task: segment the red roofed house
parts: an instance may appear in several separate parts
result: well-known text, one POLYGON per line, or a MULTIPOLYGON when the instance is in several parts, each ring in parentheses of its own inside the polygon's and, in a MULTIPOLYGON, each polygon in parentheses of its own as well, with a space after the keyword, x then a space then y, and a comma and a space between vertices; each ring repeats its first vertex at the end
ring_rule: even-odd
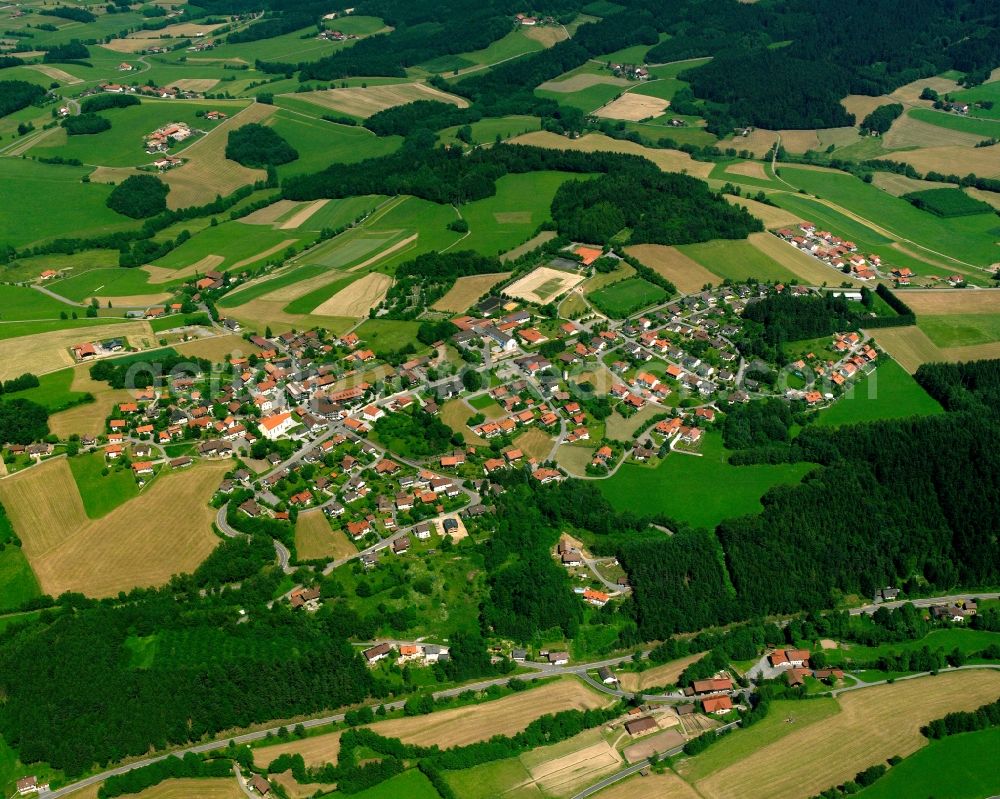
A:
POLYGON ((733 705, 729 696, 720 696, 718 697, 710 697, 702 700, 703 711, 710 714, 721 715, 733 710, 733 705))
POLYGON ((260 429, 265 438, 270 440, 274 440, 285 434, 295 423, 289 412, 283 412, 263 418, 260 422, 260 429))

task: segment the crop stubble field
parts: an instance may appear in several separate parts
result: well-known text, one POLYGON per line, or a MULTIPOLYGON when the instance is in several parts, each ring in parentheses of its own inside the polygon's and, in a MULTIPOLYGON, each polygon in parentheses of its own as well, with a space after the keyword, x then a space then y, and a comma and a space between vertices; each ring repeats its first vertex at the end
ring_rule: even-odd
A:
POLYGON ((219 543, 210 526, 215 513, 207 504, 217 486, 217 480, 227 467, 224 463, 203 464, 179 473, 159 476, 137 497, 98 520, 88 520, 76 484, 65 459, 56 458, 0 482, 0 497, 24 545, 24 550, 44 591, 53 595, 75 590, 92 596, 110 596, 121 590, 164 584, 174 574, 192 571, 219 543))
POLYGON ((495 285, 511 276, 509 272, 494 273, 459 277, 451 289, 431 307, 435 310, 457 313, 463 313, 475 302, 495 285))
POLYGON ((1000 690, 1000 673, 990 670, 974 670, 909 680, 845 693, 839 699, 841 712, 824 721, 794 732, 698 782, 698 791, 706 799, 727 799, 733 797, 780 799, 801 799, 850 778, 859 771, 895 755, 907 756, 927 742, 919 732, 920 726, 949 712, 974 709, 987 702, 995 700, 1000 690))
POLYGON ((571 289, 584 280, 584 276, 575 273, 563 271, 549 267, 539 267, 505 288, 502 293, 510 297, 532 302, 548 302, 563 293, 571 289))
POLYGON ((331 557, 342 558, 356 553, 357 549, 348 540, 342 529, 333 530, 323 510, 316 509, 300 512, 296 523, 295 534, 296 551, 300 560, 308 560, 331 557))

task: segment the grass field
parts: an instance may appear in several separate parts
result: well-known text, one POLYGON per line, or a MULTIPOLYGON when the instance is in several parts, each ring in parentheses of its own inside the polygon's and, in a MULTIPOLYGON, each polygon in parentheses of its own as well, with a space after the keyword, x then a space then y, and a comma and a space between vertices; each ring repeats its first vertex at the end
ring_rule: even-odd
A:
POLYGON ((939 675, 847 692, 838 699, 842 711, 824 720, 795 731, 697 782, 698 791, 706 799, 740 796, 745 798, 800 799, 850 778, 863 769, 895 755, 906 756, 923 746, 926 740, 919 733, 919 726, 950 711, 970 710, 995 699, 1000 689, 1000 672, 983 670, 939 675))
POLYGON ((73 390, 72 385, 74 377, 74 369, 66 369, 39 376, 39 386, 16 393, 15 397, 29 400, 44 406, 52 413, 64 407, 72 401, 82 398, 83 393, 73 390))
POLYGON ((700 264, 720 278, 741 281, 751 277, 764 281, 790 281, 798 279, 795 274, 777 262, 746 240, 716 240, 703 243, 683 245, 676 248, 679 252, 700 264))
POLYGON ((776 485, 797 483, 813 467, 809 464, 732 466, 725 462, 727 456, 718 433, 708 433, 701 447, 702 458, 671 452, 656 469, 626 462, 612 478, 597 481, 596 485, 616 509, 645 513, 661 513, 695 525, 713 528, 723 519, 760 512, 760 497, 770 488, 776 485))
POLYGON ((929 109, 912 109, 906 113, 910 117, 935 126, 949 130, 964 133, 983 139, 996 137, 1000 131, 1000 124, 993 120, 979 119, 972 116, 962 116, 950 113, 929 109))
POLYGON ((602 311, 613 318, 622 318, 643 308, 663 302, 667 297, 667 292, 661 287, 640 278, 629 278, 588 294, 587 298, 602 311))
MULTIPOLYGON (((498 136, 504 140, 529 132, 540 130, 540 122, 538 118, 524 115, 511 115, 503 117, 488 117, 471 124, 473 142, 487 144, 494 142, 498 136)), ((447 144, 460 144, 456 136, 460 126, 454 126, 442 130, 439 135, 439 142, 447 144)))
POLYGON ((0 609, 7 609, 19 607, 25 602, 41 594, 37 580, 22 550, 18 547, 8 544, 0 552, 0 609))
POLYGON ((805 285, 839 285, 845 281, 857 286, 862 283, 830 267, 775 236, 766 232, 751 234, 748 239, 751 245, 778 264, 791 272, 805 285))
POLYGON ((818 420, 819 425, 832 426, 882 420, 931 415, 944 412, 938 402, 928 395, 920 385, 895 360, 885 359, 879 363, 877 370, 869 377, 865 377, 855 382, 852 390, 839 399, 830 407, 820 412, 818 420))
POLYGON ((357 335, 372 349, 377 353, 398 351, 407 345, 416 342, 416 333, 419 326, 418 322, 377 319, 370 319, 362 323, 356 330, 357 335))
MULTIPOLYGON (((117 297, 161 293, 160 296, 166 296, 162 293, 163 285, 150 285, 149 280, 150 276, 144 269, 129 269, 113 266, 80 271, 65 278, 58 278, 48 283, 46 288, 70 300, 81 302, 88 300, 92 297, 117 297)), ((74 310, 63 306, 62 310, 74 310)))
POLYGON ((461 213, 469 224, 469 234, 456 247, 462 249, 473 249, 485 255, 497 255, 510 250, 528 240, 543 222, 549 218, 549 209, 557 188, 571 176, 566 173, 545 171, 503 176, 496 181, 496 195, 470 203, 462 207, 461 213))
POLYGON ((933 796, 937 799, 975 799, 1000 793, 1000 771, 996 767, 997 754, 1000 750, 1000 729, 993 728, 976 732, 955 735, 931 742, 896 766, 875 784, 857 794, 860 799, 895 799, 899 797, 933 796))
POLYGON ((837 649, 827 650, 826 654, 829 663, 837 664, 849 659, 864 661, 874 660, 880 656, 895 652, 918 650, 926 647, 933 651, 940 650, 947 652, 957 649, 966 654, 980 651, 1000 641, 1000 633, 960 628, 934 630, 920 639, 889 643, 873 647, 857 644, 843 645, 837 649))
POLYGON ((98 519, 106 515, 117 507, 138 495, 138 488, 130 469, 111 470, 105 477, 101 474, 107 462, 102 451, 67 459, 81 497, 86 514, 90 519, 98 519))
POLYGON ((936 316, 918 316, 918 325, 936 345, 946 348, 992 343, 1000 341, 1000 316, 993 314, 948 314, 936 316))
POLYGON ((299 153, 299 159, 277 167, 279 177, 316 172, 336 163, 352 163, 368 158, 378 157, 396 151, 402 139, 397 136, 380 138, 364 128, 336 124, 317 118, 310 118, 289 110, 280 110, 266 122, 290 143, 299 153))
MULTIPOLYGON (((104 432, 105 426, 104 421, 118 403, 127 400, 130 396, 127 390, 110 388, 109 383, 91 380, 89 373, 90 364, 81 364, 68 370, 72 375, 70 389, 71 393, 91 393, 95 402, 80 405, 55 414, 49 418, 50 432, 62 438, 67 438, 73 433, 96 436, 104 432)), ((61 375, 62 371, 51 374, 61 375)))
POLYGON ((210 552, 219 541, 210 529, 214 511, 206 505, 227 465, 223 463, 205 464, 180 473, 160 476, 137 498, 123 504, 97 521, 89 519, 74 477, 66 459, 54 459, 0 482, 0 495, 43 589, 54 596, 70 589, 94 596, 106 596, 137 586, 160 585, 174 574, 193 570, 210 552))
POLYGON ((679 764, 678 771, 686 779, 695 783, 722 768, 742 760, 756 751, 805 728, 829 718, 840 712, 840 707, 835 699, 823 698, 809 701, 777 700, 772 703, 768 714, 764 720, 744 730, 737 730, 701 754, 684 760, 679 764))
POLYGON ((402 797, 409 799, 439 799, 439 794, 425 775, 418 769, 412 768, 372 788, 360 792, 353 795, 359 799, 398 799, 402 797))
POLYGON ((921 363, 934 362, 957 362, 1000 358, 1000 342, 994 341, 987 343, 965 345, 944 348, 937 345, 920 326, 909 326, 905 327, 880 329, 872 333, 877 343, 897 360, 908 372, 914 373, 921 363))
POLYGON ((341 558, 357 553, 356 547, 348 541, 342 530, 332 530, 325 514, 319 510, 300 512, 295 529, 295 541, 297 554, 300 560, 309 560, 323 558, 341 558))
POLYGON ((660 687, 673 684, 687 666, 703 657, 705 653, 697 653, 683 658, 650 668, 641 672, 618 672, 621 689, 629 692, 643 691, 649 688, 660 687))
POLYGON ((67 237, 89 235, 97 228, 105 233, 137 228, 139 223, 118 214, 106 207, 105 201, 112 190, 110 186, 93 183, 83 184, 80 179, 91 170, 86 167, 42 164, 34 161, 3 157, 0 161, 0 183, 6 186, 18 186, 18 202, 5 205, 4 212, 0 217, 0 241, 19 248, 55 237, 67 237))
MULTIPOLYGON (((237 220, 220 223, 218 226, 206 228, 153 264, 156 266, 176 271, 178 277, 191 277, 195 274, 192 267, 211 255, 221 256, 222 260, 209 267, 221 270, 233 270, 241 262, 248 266, 269 256, 261 255, 275 247, 297 242, 301 235, 296 230, 275 230, 270 227, 261 225, 247 225, 237 220)), ((199 268, 200 273, 206 268, 199 268)))
POLYGON ((864 219, 877 220, 877 224, 902 241, 926 247, 942 258, 942 254, 981 266, 990 264, 1000 259, 1000 250, 996 243, 1000 231, 995 214, 985 214, 944 219, 918 209, 903 199, 892 197, 875 187, 849 174, 783 167, 780 175, 790 183, 820 197, 831 201, 864 219))

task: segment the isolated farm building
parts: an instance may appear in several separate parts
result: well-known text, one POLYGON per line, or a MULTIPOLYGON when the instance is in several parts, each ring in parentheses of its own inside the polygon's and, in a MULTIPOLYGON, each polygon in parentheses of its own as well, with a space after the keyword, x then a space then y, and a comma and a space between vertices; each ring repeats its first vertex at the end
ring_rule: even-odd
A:
POLYGON ((733 706, 732 702, 729 696, 720 696, 716 697, 709 697, 702 700, 703 712, 718 715, 724 714, 732 710, 733 706))
POLYGON ((363 651, 362 653, 369 666, 388 656, 391 650, 391 645, 387 642, 383 642, 363 651))
POLYGON ((768 657, 772 667, 781 667, 785 666, 798 667, 802 667, 808 665, 809 651, 798 649, 788 650, 778 649, 768 657))
POLYGON ((598 678, 606 685, 618 684, 619 680, 607 666, 603 666, 598 669, 598 678))
POLYGON ((527 658, 527 651, 524 649, 514 648, 511 653, 511 659, 516 662, 524 662, 527 658))
POLYGON ((561 556, 561 561, 564 566, 571 567, 576 567, 582 565, 582 557, 578 551, 574 550, 568 550, 570 551, 563 552, 561 556))
POLYGON ((564 665, 568 663, 569 659, 569 654, 565 652, 550 652, 547 657, 550 665, 564 665))
POLYGON ((728 678, 711 678, 713 679, 696 680, 692 682, 691 687, 694 693, 698 694, 732 690, 733 686, 732 680, 728 678))
POLYGON ((262 796, 265 796, 271 792, 271 786, 269 782, 260 775, 254 773, 247 783, 249 790, 262 796))
POLYGON ((19 779, 16 784, 17 791, 19 795, 24 796, 34 793, 39 793, 48 791, 49 787, 48 783, 39 783, 36 776, 31 775, 19 779))
POLYGON ((79 361, 87 360, 96 356, 96 349, 92 343, 84 343, 75 345, 71 348, 74 356, 79 361))
POLYGON ((657 728, 658 726, 655 719, 650 716, 645 716, 640 718, 627 721, 624 726, 629 735, 636 736, 657 728))
POLYGON ((321 594, 320 589, 315 588, 309 589, 301 589, 293 592, 290 596, 290 602, 293 608, 297 608, 318 602, 321 594))

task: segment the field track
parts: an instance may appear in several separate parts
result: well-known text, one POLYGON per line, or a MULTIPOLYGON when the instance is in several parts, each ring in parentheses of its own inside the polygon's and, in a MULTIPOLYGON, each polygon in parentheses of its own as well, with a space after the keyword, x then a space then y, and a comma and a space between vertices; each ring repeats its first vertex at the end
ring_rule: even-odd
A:
POLYGON ((137 586, 155 586, 167 582, 172 575, 192 571, 219 543, 210 526, 215 512, 207 504, 228 464, 220 462, 199 465, 179 473, 159 475, 138 497, 119 506, 100 519, 88 520, 78 490, 65 458, 57 458, 0 481, 0 499, 24 544, 24 550, 44 592, 55 596, 67 591, 78 591, 91 596, 109 596, 137 586))
POLYGON ((996 699, 1000 691, 1000 672, 992 670, 971 670, 909 680, 846 693, 840 696, 841 713, 794 732, 698 782, 698 791, 706 799, 727 799, 738 796, 744 799, 803 799, 850 778, 859 771, 895 755, 906 756, 927 743, 919 731, 920 726, 951 711, 971 710, 996 699))

